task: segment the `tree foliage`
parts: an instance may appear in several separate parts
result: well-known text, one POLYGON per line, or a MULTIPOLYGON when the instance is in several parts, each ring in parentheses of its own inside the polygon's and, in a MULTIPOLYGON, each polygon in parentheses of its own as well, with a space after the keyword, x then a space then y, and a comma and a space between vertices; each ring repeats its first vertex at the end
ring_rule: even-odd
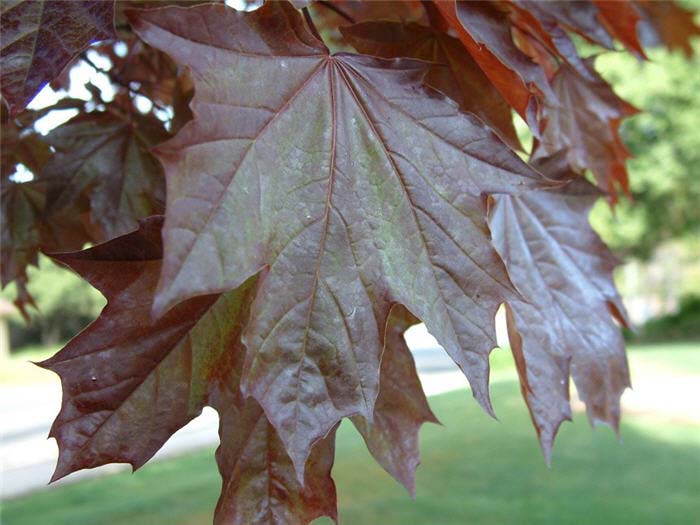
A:
POLYGON ((20 309, 32 304, 27 271, 42 251, 76 272, 109 301, 98 319, 42 365, 62 376, 64 403, 51 431, 61 451, 53 480, 78 470, 118 461, 140 467, 178 430, 209 405, 219 411, 221 444, 216 457, 224 483, 215 516, 216 523, 306 523, 323 514, 337 519, 332 470, 335 428, 349 417, 378 462, 413 494, 420 425, 438 421, 429 409, 402 333, 422 320, 469 379, 475 398, 490 414, 488 353, 496 346, 493 314, 506 303, 512 349, 523 392, 547 460, 559 425, 570 416, 568 380, 572 376, 591 420, 619 427, 621 392, 630 384, 619 324, 627 325, 624 308, 611 279, 617 260, 589 226, 587 213, 600 196, 612 205, 629 187, 625 165, 629 154, 618 132, 622 119, 638 111, 617 96, 588 59, 579 56, 573 37, 610 50, 619 44, 643 60, 646 46, 661 43, 690 52, 689 37, 699 32, 690 13, 674 4, 587 2, 268 2, 258 9, 241 13, 221 3, 185 2, 43 2, 29 0, 2 3, 2 284, 16 283, 20 309), (89 101, 66 97, 46 109, 25 109, 45 83, 65 92, 70 86, 69 63, 84 62, 113 85, 111 95, 88 83, 89 101), (35 131, 38 120, 64 109, 78 114, 44 136, 35 131), (527 155, 514 131, 513 113, 527 124, 536 140, 527 155))
POLYGON ((677 238, 693 242, 700 234, 700 210, 697 205, 700 195, 700 180, 695 175, 700 168, 700 135, 696 126, 700 104, 700 60, 697 52, 688 60, 679 53, 671 53, 658 48, 647 51, 650 60, 642 63, 622 54, 609 54, 599 58, 597 64, 602 74, 613 83, 623 96, 644 110, 623 122, 620 133, 633 156, 628 163, 633 176, 630 182, 631 200, 623 198, 614 210, 606 206, 598 206, 592 217, 596 228, 616 251, 643 259, 649 259, 658 245, 677 238))

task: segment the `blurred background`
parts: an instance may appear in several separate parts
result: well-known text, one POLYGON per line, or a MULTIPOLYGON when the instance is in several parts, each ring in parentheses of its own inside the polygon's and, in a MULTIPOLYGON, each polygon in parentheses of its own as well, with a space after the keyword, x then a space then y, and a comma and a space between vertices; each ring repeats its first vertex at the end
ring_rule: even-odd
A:
MULTIPOLYGON (((655 49, 644 64, 624 53, 606 52, 597 58, 596 67, 622 97, 644 111, 624 121, 621 134, 635 157, 628 162, 633 200, 623 199, 614 210, 601 200, 590 217, 595 228, 623 261, 615 277, 637 331, 626 333, 634 389, 623 396, 624 413, 620 439, 609 429, 591 430, 578 402, 574 400, 575 422, 563 425, 555 447, 552 468, 546 468, 519 387, 500 317, 499 337, 503 347, 492 352, 493 398, 499 421, 491 420, 473 401, 461 376, 422 325, 411 329, 407 337, 432 407, 445 426, 427 425, 420 434, 424 465, 419 468, 415 502, 372 460, 355 430, 344 424, 339 433, 334 477, 338 486, 340 520, 347 524, 575 523, 698 523, 700 512, 700 80, 699 42, 692 57, 655 49)), ((98 315, 105 302, 100 294, 69 271, 43 257, 38 269, 31 269, 29 289, 38 304, 28 325, 13 308, 11 288, 0 295, 0 405, 1 517, 3 525, 66 524, 209 524, 221 483, 212 454, 217 442, 215 412, 209 411, 177 433, 152 462, 133 475, 125 466, 110 466, 74 474, 48 487, 57 452, 55 442, 45 438, 60 405, 60 384, 56 376, 30 363, 48 357, 98 315)), ((71 70, 71 96, 80 98, 88 80, 109 98, 110 82, 81 61, 71 70)), ((53 103, 60 96, 47 87, 29 107, 39 108, 53 103)), ((43 123, 46 131, 72 116, 69 112, 43 123)))

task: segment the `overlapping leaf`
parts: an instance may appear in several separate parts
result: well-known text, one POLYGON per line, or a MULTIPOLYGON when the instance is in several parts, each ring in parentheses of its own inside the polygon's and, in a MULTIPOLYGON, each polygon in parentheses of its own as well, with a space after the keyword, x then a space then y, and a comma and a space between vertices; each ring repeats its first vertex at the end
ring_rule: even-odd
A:
POLYGON ((385 58, 408 57, 430 61, 440 64, 430 69, 426 77, 427 84, 442 92, 460 104, 463 109, 477 115, 514 149, 521 149, 520 143, 513 126, 511 109, 458 40, 442 32, 418 24, 381 21, 382 22, 369 22, 341 28, 344 38, 360 52, 385 58))
POLYGON ((135 229, 138 219, 161 211, 165 199, 162 169, 148 150, 152 145, 165 139, 167 135, 160 122, 154 118, 141 117, 134 122, 107 112, 81 115, 54 129, 43 139, 57 150, 43 171, 42 175, 47 184, 47 215, 54 216, 77 210, 89 211, 92 221, 100 227, 105 239, 111 239, 135 229))
POLYGON ((34 183, 17 183, 5 181, 2 185, 2 280, 3 286, 20 277, 26 277, 26 267, 30 264, 36 264, 40 245, 40 236, 39 223, 45 196, 40 184, 34 183), (13 247, 11 250, 5 247, 13 247))
POLYGON ((41 222, 45 201, 45 184, 35 181, 20 183, 11 179, 19 163, 35 172, 41 169, 50 157, 49 145, 43 141, 39 135, 31 130, 24 130, 14 119, 10 119, 4 105, 1 110, 0 151, 0 248, 0 283, 3 288, 12 282, 16 282, 17 290, 15 303, 24 317, 28 319, 27 306, 32 305, 33 301, 26 287, 28 281, 27 266, 37 263, 41 240, 41 222))
POLYGON ((0 60, 2 95, 10 108, 12 114, 16 114, 26 106, 42 87, 60 74, 64 67, 92 42, 114 37, 113 19, 114 15, 114 3, 109 0, 54 1, 50 0, 5 0, 0 5, 0 60))
POLYGON ((180 304, 157 322, 149 323, 151 302, 161 265, 160 217, 142 221, 140 230, 85 251, 58 255, 54 259, 71 267, 106 295, 108 303, 100 317, 61 351, 41 365, 60 374, 63 386, 63 405, 50 433, 59 443, 59 459, 53 480, 82 468, 89 468, 112 462, 128 462, 136 469, 145 463, 173 433, 199 414, 205 404, 211 403, 220 412, 222 445, 216 455, 225 482, 217 511, 217 523, 256 523, 264 524, 305 523, 322 514, 335 516, 335 493, 330 475, 334 438, 332 433, 314 448, 307 468, 307 487, 300 487, 290 460, 255 400, 242 398, 239 387, 240 370, 246 353, 239 340, 255 285, 255 278, 228 294, 198 297, 180 304))
POLYGON ((401 22, 414 22, 425 21, 425 12, 419 1, 409 0, 398 2, 390 0, 363 1, 349 0, 328 0, 330 1, 313 2, 309 1, 292 2, 297 8, 303 8, 301 4, 306 3, 314 22, 321 34, 325 43, 334 49, 351 50, 341 33, 342 28, 347 25, 366 21, 379 20, 401 22))
POLYGON ((645 29, 641 34, 645 45, 654 45, 663 44, 670 50, 681 49, 689 58, 693 53, 691 38, 700 36, 700 28, 695 22, 695 13, 684 8, 673 2, 657 2, 645 0, 637 2, 642 12, 645 29))
POLYGON ((645 57, 645 53, 638 36, 638 27, 639 23, 642 18, 637 8, 633 2, 612 2, 605 0, 596 0, 595 4, 598 9, 598 17, 611 34, 616 38, 628 49, 641 57, 645 57))
MULTIPOLYGON (((142 221, 139 230, 85 251, 54 255, 54 259, 71 267, 105 294, 109 301, 100 318, 53 357, 41 364, 61 375, 63 386, 63 405, 50 433, 59 443, 59 460, 53 480, 79 469, 90 468, 112 462, 129 462, 136 469, 145 463, 173 433, 199 414, 207 403, 219 411, 221 444, 216 454, 224 483, 216 514, 215 523, 305 524, 323 514, 336 518, 335 489, 329 473, 333 462, 335 428, 314 446, 306 466, 305 486, 299 485, 293 465, 273 427, 256 401, 242 396, 240 381, 246 351, 240 340, 255 288, 255 277, 233 292, 199 297, 183 302, 155 323, 148 323, 151 303, 162 261, 161 218, 155 217, 142 221)), ((372 427, 364 420, 354 420, 376 459, 412 491, 415 468, 418 464, 418 430, 425 421, 436 422, 422 392, 411 357, 403 339, 404 330, 418 320, 399 307, 389 317, 380 391, 372 427)))
POLYGON ((590 41, 609 49, 613 49, 613 38, 599 21, 600 13, 595 3, 587 0, 550 0, 546 2, 539 2, 531 0, 514 0, 515 4, 523 9, 527 10, 530 14, 539 19, 541 23, 550 28, 557 26, 571 30, 583 36, 590 41))
POLYGON ((623 118, 638 111, 616 96, 609 85, 594 71, 591 64, 587 63, 591 80, 585 79, 566 65, 561 66, 553 78, 552 86, 559 100, 559 104, 555 106, 545 105, 543 116, 546 121, 546 126, 542 134, 541 141, 536 147, 533 154, 535 159, 546 157, 562 151, 567 152, 569 164, 576 172, 581 173, 586 169, 590 169, 603 190, 607 191, 614 202, 618 187, 628 191, 628 179, 625 162, 630 155, 619 134, 619 125, 623 118))
MULTIPOLYGON (((420 1, 412 0, 406 0, 399 2, 388 0, 359 1, 355 0, 330 0, 317 7, 317 13, 323 17, 336 17, 333 21, 321 20, 327 23, 332 22, 345 24, 350 21, 361 22, 372 20, 385 20, 405 22, 415 22, 423 18, 425 14, 420 1)), ((296 7, 303 7, 297 3, 296 7)), ((307 3, 313 5, 312 1, 307 3)))
POLYGON ((374 422, 371 426, 365 418, 354 417, 353 422, 362 435, 369 450, 382 467, 398 481, 404 485, 411 495, 415 497, 415 472, 420 462, 418 442, 419 429, 425 422, 440 423, 430 409, 415 368, 414 360, 404 339, 404 331, 419 321, 403 307, 395 307, 388 318, 385 336, 385 349, 382 357, 380 389, 375 407, 374 422))
POLYGON ((214 523, 218 525, 304 525, 321 516, 329 516, 337 522, 336 491, 334 483, 330 475, 335 453, 335 427, 315 445, 307 461, 304 487, 297 480, 295 470, 282 442, 257 402, 250 398, 244 401, 239 388, 244 352, 227 355, 238 363, 228 367, 230 371, 211 393, 211 403, 220 414, 219 432, 221 443, 215 455, 223 481, 222 492, 216 508, 214 523))
POLYGON ((48 160, 51 154, 49 146, 33 129, 27 129, 10 117, 4 106, 0 110, 0 178, 2 182, 15 173, 17 165, 21 163, 33 173, 38 173, 48 160))
POLYGON ((552 177, 569 183, 557 191, 537 191, 519 196, 495 195, 489 221, 495 246, 505 262, 511 279, 526 300, 509 301, 508 312, 511 344, 521 381, 522 390, 538 432, 545 455, 549 461, 553 439, 562 421, 570 418, 568 381, 571 374, 592 421, 601 421, 618 428, 620 413, 620 395, 630 384, 622 335, 612 316, 624 322, 624 309, 612 279, 615 258, 587 223, 587 216, 591 207, 601 193, 585 180, 567 172, 566 160, 561 155, 541 161, 539 168, 552 177))
MULTIPOLYGON (((563 61, 579 73, 584 78, 589 78, 589 70, 579 55, 575 45, 563 27, 558 24, 554 17, 539 17, 518 3, 509 3, 508 7, 509 19, 513 26, 512 31, 518 47, 542 67, 550 81, 563 61)), ((554 102, 550 99, 550 106, 554 102)))
POLYGON ((15 304, 26 319, 28 318, 27 306, 33 305, 33 301, 26 287, 28 281, 27 270, 28 265, 37 265, 41 239, 40 220, 45 198, 44 190, 40 183, 17 183, 7 180, 2 182, 1 199, 0 244, 2 248, 0 252, 0 277, 3 288, 14 281, 17 287, 15 304))
POLYGON ((481 195, 492 193, 515 193, 542 183, 537 173, 530 170, 477 119, 459 112, 455 104, 421 86, 427 64, 405 60, 390 61, 350 54, 331 55, 307 30, 301 17, 288 3, 271 3, 252 13, 242 14, 220 6, 201 6, 186 10, 171 8, 133 14, 132 23, 139 36, 192 70, 196 92, 192 105, 196 118, 157 151, 169 175, 163 272, 154 304, 158 316, 186 298, 235 288, 266 265, 270 268, 257 293, 244 341, 249 350, 243 375, 243 390, 258 400, 279 433, 301 475, 311 444, 326 434, 342 416, 359 415, 371 422, 378 388, 379 369, 386 319, 392 302, 403 304, 422 319, 468 376, 476 398, 488 408, 488 353, 495 344, 493 317, 498 304, 511 294, 511 287, 488 237, 481 195))
POLYGON ((541 103, 546 99, 553 103, 554 97, 543 70, 516 46, 512 38, 508 14, 501 6, 487 2, 460 2, 450 0, 435 2, 435 4, 470 54, 500 93, 530 126, 534 133, 538 133, 538 114, 541 103))

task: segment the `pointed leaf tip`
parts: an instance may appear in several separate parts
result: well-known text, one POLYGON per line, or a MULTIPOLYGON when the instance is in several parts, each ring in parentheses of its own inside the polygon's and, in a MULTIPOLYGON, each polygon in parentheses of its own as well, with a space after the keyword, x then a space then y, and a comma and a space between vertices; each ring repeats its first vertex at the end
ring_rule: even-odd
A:
MULTIPOLYGON (((607 306, 607 302, 622 304, 612 279, 615 260, 588 223, 588 214, 598 194, 586 180, 570 178, 567 185, 555 191, 539 191, 519 196, 496 196, 489 218, 494 245, 503 257, 511 279, 526 300, 508 301, 506 310, 510 342, 521 383, 521 389, 542 442, 545 458, 549 457, 552 442, 561 422, 570 418, 569 393, 569 374, 573 378, 590 418, 598 418, 614 426, 619 422, 620 397, 630 380, 622 336, 607 306)), ((542 162, 540 168, 550 170, 561 165, 555 162, 542 162)), ((551 171, 550 178, 564 180, 564 174, 551 171)))

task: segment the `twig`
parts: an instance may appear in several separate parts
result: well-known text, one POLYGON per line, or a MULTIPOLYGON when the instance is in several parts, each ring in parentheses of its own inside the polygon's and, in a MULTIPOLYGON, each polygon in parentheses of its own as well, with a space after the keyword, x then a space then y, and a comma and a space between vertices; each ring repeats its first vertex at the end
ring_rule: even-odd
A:
POLYGON ((317 4, 331 10, 344 19, 350 23, 355 24, 356 22, 354 18, 330 2, 325 0, 319 0, 317 4))
POLYGON ((128 82, 113 73, 112 71, 106 70, 100 67, 92 61, 87 54, 87 52, 83 52, 79 57, 97 72, 106 75, 112 83, 116 84, 128 90, 128 91, 131 96, 140 95, 150 100, 154 107, 167 112, 168 108, 162 105, 149 97, 139 89, 135 89, 130 86, 128 82))

